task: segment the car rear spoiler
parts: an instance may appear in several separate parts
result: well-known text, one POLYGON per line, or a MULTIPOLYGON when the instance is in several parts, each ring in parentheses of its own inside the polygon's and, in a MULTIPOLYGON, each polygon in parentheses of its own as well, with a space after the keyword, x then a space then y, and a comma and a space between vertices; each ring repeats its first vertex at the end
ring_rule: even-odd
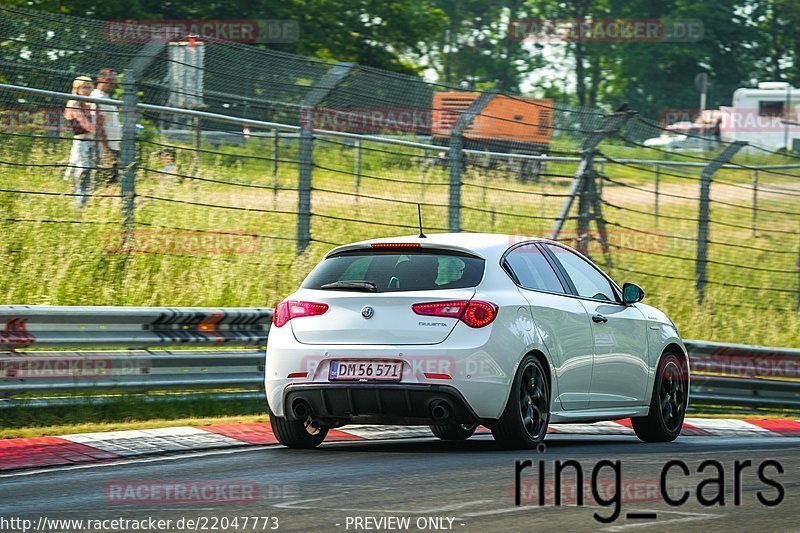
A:
POLYGON ((430 242, 420 242, 415 238, 407 240, 409 242, 382 241, 371 241, 349 244, 337 247, 327 253, 324 257, 326 259, 333 256, 348 252, 364 250, 377 250, 384 251, 409 249, 416 249, 422 251, 438 251, 456 253, 470 256, 485 260, 485 257, 473 250, 463 247, 440 243, 430 242), (408 244, 407 248, 403 248, 403 244, 408 244))

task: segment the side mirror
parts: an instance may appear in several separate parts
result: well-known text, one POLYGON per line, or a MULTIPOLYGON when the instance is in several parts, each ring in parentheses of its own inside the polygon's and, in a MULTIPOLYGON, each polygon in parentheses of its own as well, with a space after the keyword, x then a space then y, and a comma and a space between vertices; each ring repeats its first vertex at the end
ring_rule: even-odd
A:
POLYGON ((642 300, 644 296, 644 292, 642 288, 635 284, 631 283, 624 283, 622 290, 623 294, 623 303, 627 304, 631 304, 636 303, 642 300))

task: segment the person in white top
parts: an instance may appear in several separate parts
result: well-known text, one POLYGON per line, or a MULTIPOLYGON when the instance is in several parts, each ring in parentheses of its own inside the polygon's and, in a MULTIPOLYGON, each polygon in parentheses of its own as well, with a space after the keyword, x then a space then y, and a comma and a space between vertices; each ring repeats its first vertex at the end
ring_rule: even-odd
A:
MULTIPOLYGON (((120 110, 115 106, 100 104, 97 108, 97 137, 99 145, 100 164, 108 170, 107 183, 112 184, 118 182, 118 167, 120 144, 122 133, 122 128, 119 118, 120 110)), ((101 69, 98 75, 97 86, 92 92, 91 96, 98 98, 111 98, 117 86, 116 73, 109 69, 101 69)))

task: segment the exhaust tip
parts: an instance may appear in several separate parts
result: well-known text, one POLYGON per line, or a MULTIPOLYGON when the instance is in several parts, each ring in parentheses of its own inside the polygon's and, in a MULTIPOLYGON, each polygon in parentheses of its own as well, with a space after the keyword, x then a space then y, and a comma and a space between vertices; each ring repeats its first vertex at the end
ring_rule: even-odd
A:
POLYGON ((309 417, 311 413, 311 408, 307 401, 300 399, 298 399, 293 402, 292 407, 292 412, 295 417, 299 419, 305 419, 309 417))
POLYGON ((448 420, 451 416, 452 410, 449 404, 444 400, 436 400, 431 403, 430 412, 431 416, 435 421, 439 422, 443 422, 448 420))

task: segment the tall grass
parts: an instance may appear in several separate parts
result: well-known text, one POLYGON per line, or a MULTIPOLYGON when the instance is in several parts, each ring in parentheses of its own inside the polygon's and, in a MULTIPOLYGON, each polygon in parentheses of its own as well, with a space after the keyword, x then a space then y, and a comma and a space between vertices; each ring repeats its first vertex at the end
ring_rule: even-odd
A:
MULTIPOLYGON (((437 164, 422 171, 420 150, 364 143, 360 179, 354 175, 355 155, 352 147, 321 141, 315 143, 312 203, 312 243, 302 254, 297 251, 297 144, 291 140, 282 145, 277 176, 273 178, 272 143, 254 138, 242 145, 221 147, 222 154, 202 153, 198 178, 158 174, 157 144, 140 144, 136 215, 141 239, 188 238, 183 230, 209 230, 210 248, 196 243, 184 251, 161 245, 126 254, 120 247, 121 209, 119 194, 118 186, 98 186, 85 209, 76 207, 71 197, 0 192, 0 255, 5 265, 0 279, 0 301, 6 304, 222 306, 272 306, 293 290, 332 245, 380 236, 415 234, 418 201, 429 233, 446 227, 449 199, 447 169, 437 164)), ((620 282, 633 281, 645 287, 646 302, 667 311, 686 338, 783 346, 800 345, 800 315, 797 311, 797 256, 800 192, 795 179, 762 173, 761 184, 790 192, 762 193, 757 232, 750 230, 750 171, 720 170, 712 194, 712 240, 726 244, 710 246, 709 284, 704 302, 699 305, 693 284, 697 226, 698 169, 666 170, 660 177, 659 219, 654 216, 653 174, 647 169, 606 163, 602 172, 617 183, 603 182, 604 216, 610 223, 612 254, 609 262, 593 242, 591 255, 620 282), (771 286, 785 287, 786 293, 758 289, 771 286), (756 287, 743 289, 718 283, 756 287)), ((562 204, 577 165, 550 162, 539 181, 520 180, 512 167, 479 160, 465 171, 461 198, 463 231, 546 235, 562 204)), ((70 193, 72 184, 62 179, 63 168, 34 166, 66 162, 70 142, 11 137, 0 141, 0 189, 70 193)), ((191 174, 193 152, 179 149, 177 174, 191 174)), ((612 155, 646 156, 611 146, 612 155)), ((563 232, 569 238, 574 235, 575 221, 571 219, 563 232)), ((758 163, 777 162, 760 156, 758 163)))

